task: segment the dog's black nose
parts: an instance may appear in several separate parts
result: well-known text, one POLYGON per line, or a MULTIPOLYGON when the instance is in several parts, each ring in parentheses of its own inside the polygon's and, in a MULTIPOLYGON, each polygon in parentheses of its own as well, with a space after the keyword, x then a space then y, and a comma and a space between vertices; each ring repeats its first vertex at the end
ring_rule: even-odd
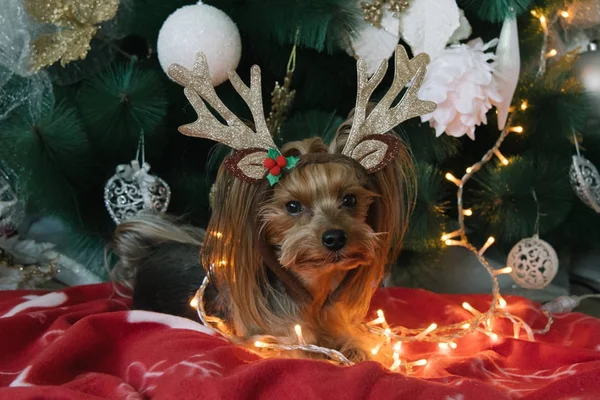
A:
POLYGON ((322 236, 322 241, 324 246, 329 249, 335 251, 342 249, 346 245, 347 239, 347 235, 345 231, 337 229, 333 229, 325 232, 322 236))

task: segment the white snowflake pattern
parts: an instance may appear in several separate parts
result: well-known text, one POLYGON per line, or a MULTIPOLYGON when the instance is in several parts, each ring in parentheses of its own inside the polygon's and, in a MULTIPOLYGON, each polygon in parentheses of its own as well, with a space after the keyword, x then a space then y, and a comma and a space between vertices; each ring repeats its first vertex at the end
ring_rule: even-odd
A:
POLYGON ((152 396, 157 386, 152 381, 165 375, 175 375, 177 370, 177 376, 186 378, 193 377, 200 379, 221 376, 222 374, 216 369, 222 369, 221 365, 213 361, 206 360, 204 355, 195 355, 170 366, 166 367, 167 361, 163 360, 156 363, 149 368, 146 368, 145 364, 139 361, 135 361, 128 366, 125 376, 126 381, 133 387, 137 389, 139 393, 145 396, 152 396))

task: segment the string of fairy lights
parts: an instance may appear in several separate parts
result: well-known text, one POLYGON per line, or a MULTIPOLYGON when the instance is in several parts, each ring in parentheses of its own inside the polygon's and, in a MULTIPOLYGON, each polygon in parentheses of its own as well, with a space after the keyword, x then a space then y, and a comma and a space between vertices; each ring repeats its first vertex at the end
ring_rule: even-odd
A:
MULTIPOLYGON (((463 199, 465 186, 478 171, 495 156, 503 167, 511 162, 501 153, 500 148, 508 134, 521 134, 526 130, 521 126, 512 124, 511 114, 493 147, 487 151, 481 160, 468 167, 460 179, 449 173, 445 174, 446 179, 457 186, 458 230, 442 235, 441 240, 448 246, 459 246, 471 252, 491 277, 492 297, 488 311, 480 311, 467 302, 462 303, 462 308, 470 314, 471 318, 449 325, 439 325, 433 322, 425 328, 408 328, 401 326, 393 327, 388 324, 383 310, 376 310, 376 318, 363 324, 366 333, 373 335, 377 343, 370 352, 375 356, 381 353, 389 354, 389 370, 411 375, 415 368, 427 365, 428 359, 409 360, 403 357, 403 348, 405 344, 417 342, 437 343, 439 352, 446 353, 456 350, 458 346, 457 340, 475 334, 485 335, 493 342, 500 340, 500 333, 493 331, 497 320, 503 319, 513 324, 513 338, 521 338, 523 331, 528 341, 534 341, 536 334, 546 334, 554 321, 548 311, 541 310, 548 320, 542 329, 534 329, 521 318, 510 313, 507 309, 508 303, 502 296, 499 289, 498 276, 512 273, 512 267, 493 269, 483 254, 495 243, 494 237, 489 237, 481 248, 475 247, 469 240, 466 233, 465 218, 473 215, 472 210, 464 207, 463 199)), ((275 357, 285 352, 302 352, 320 354, 333 362, 343 365, 354 364, 339 351, 306 343, 302 334, 302 327, 298 324, 294 328, 297 338, 297 344, 286 344, 277 342, 275 337, 268 336, 269 340, 257 340, 250 343, 240 343, 240 339, 230 334, 224 322, 218 318, 207 316, 204 307, 204 292, 209 282, 209 273, 189 305, 197 309, 200 321, 234 342, 241 344, 264 356, 275 357)), ((540 59, 539 76, 545 72, 548 59, 557 55, 557 49, 547 49, 550 27, 560 18, 569 18, 569 11, 560 11, 554 16, 550 18, 533 9, 532 15, 539 19, 544 36, 540 59)), ((528 100, 523 100, 518 107, 512 107, 512 113, 527 110, 529 106, 528 100)))

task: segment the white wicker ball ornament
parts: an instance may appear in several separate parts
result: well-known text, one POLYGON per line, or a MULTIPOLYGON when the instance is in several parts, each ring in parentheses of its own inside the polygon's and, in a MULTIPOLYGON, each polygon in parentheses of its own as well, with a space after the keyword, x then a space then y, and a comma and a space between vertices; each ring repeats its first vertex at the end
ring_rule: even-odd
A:
POLYGON ((208 62, 213 86, 217 86, 228 79, 228 71, 236 69, 241 56, 241 38, 236 25, 224 12, 212 6, 198 2, 198 4, 181 7, 167 18, 160 29, 157 44, 158 59, 163 70, 167 73, 169 66, 175 63, 179 64, 189 69, 193 68, 195 57, 198 52, 204 53, 208 62))
POLYGON ((569 174, 571 184, 578 197, 588 206, 598 213, 600 213, 600 175, 597 169, 590 161, 579 155, 574 155, 569 174))
POLYGON ((550 244, 542 240, 536 235, 532 237, 523 239, 516 244, 511 250, 508 256, 507 265, 512 268, 511 276, 514 281, 520 286, 527 289, 543 289, 553 280, 558 270, 559 263, 557 254, 550 244))

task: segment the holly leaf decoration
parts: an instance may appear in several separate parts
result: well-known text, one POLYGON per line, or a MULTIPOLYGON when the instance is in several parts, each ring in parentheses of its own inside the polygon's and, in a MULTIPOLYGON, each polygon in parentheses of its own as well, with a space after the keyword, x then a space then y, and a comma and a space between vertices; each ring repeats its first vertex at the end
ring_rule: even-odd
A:
POLYGON ((293 168, 298 164, 300 158, 294 157, 293 156, 291 157, 286 158, 287 162, 286 169, 289 170, 293 168))
POLYGON ((267 177, 267 179, 272 187, 274 185, 280 180, 280 175, 275 176, 271 174, 268 174, 267 177))
POLYGON ((272 148, 268 150, 267 154, 267 158, 271 158, 275 160, 280 154, 280 152, 276 149, 272 148))

